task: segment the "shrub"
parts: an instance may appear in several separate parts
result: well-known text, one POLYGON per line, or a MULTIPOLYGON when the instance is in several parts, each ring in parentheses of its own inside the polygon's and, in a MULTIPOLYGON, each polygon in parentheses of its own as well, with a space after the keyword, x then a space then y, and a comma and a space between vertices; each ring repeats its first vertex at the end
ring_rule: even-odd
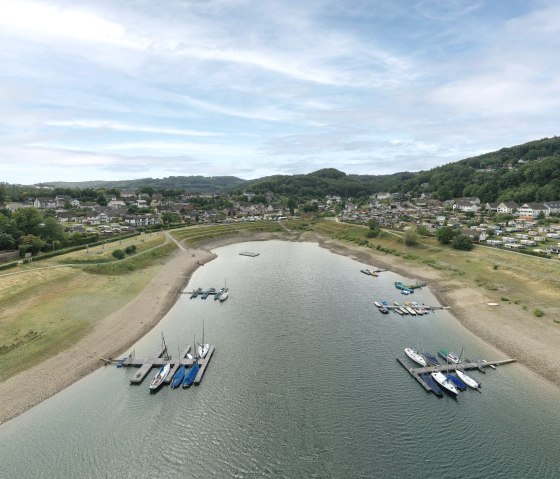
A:
POLYGON ((418 243, 418 235, 415 231, 411 230, 407 230, 405 234, 404 241, 406 246, 412 247, 417 245, 418 243))
POLYGON ((540 317, 544 316, 544 312, 538 308, 534 310, 534 314, 536 317, 540 317))
POLYGON ((0 265, 0 270, 10 269, 11 268, 16 267, 18 263, 16 262, 11 262, 9 263, 8 263, 0 265))
POLYGON ((509 298, 505 297, 501 297, 501 300, 504 301, 510 301, 509 298))
POLYGON ((134 254, 136 251, 136 245, 130 245, 125 249, 125 253, 128 255, 134 254))
POLYGON ((463 235, 459 235, 453 239, 452 243, 452 247, 455 249, 465 251, 469 251, 473 249, 473 244, 472 240, 469 236, 463 235))
POLYGON ((120 249, 119 249, 112 251, 112 256, 117 259, 119 260, 125 258, 126 255, 124 251, 120 249))

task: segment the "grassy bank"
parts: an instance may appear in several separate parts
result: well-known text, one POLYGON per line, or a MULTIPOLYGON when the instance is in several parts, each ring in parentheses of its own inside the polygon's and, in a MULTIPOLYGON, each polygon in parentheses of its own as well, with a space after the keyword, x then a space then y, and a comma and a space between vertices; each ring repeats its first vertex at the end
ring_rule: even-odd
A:
POLYGON ((81 251, 43 261, 39 263, 26 265, 26 270, 20 274, 0 276, 0 381, 4 380, 52 356, 74 344, 94 327, 97 322, 123 306, 140 293, 159 269, 160 265, 177 249, 175 243, 166 243, 162 234, 151 236, 146 235, 145 240, 133 238, 111 246, 110 250, 100 247, 87 251, 81 251), (130 244, 137 244, 137 253, 117 262, 110 253, 118 247, 125 248, 130 244), (62 263, 84 263, 84 266, 55 267, 62 263), (94 264, 101 258, 109 262, 94 264))
POLYGON ((200 226, 193 226, 172 231, 171 234, 179 241, 183 241, 186 246, 195 247, 206 241, 223 237, 229 237, 239 235, 245 232, 280 232, 284 230, 278 222, 263 222, 241 223, 226 225, 200 226))
POLYGON ((411 248, 405 245, 403 239, 404 234, 399 232, 384 231, 376 238, 366 238, 367 227, 345 224, 331 221, 308 222, 308 228, 333 239, 368 248, 374 256, 398 258, 404 265, 408 263, 424 266, 438 272, 442 280, 450 288, 471 287, 483 290, 490 300, 519 310, 536 321, 555 322, 560 314, 560 261, 542 259, 488 247, 477 246, 470 252, 460 251, 439 244, 434 238, 419 237, 419 244, 411 248), (534 313, 538 310, 542 312, 541 316, 534 313))

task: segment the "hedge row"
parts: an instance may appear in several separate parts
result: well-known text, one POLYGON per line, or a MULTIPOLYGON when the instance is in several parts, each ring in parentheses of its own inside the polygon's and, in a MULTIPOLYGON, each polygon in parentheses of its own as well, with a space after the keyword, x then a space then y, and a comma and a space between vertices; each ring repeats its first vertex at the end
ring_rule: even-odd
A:
POLYGON ((12 268, 17 266, 18 263, 14 261, 14 262, 7 263, 2 265, 0 265, 0 270, 4 270, 12 268))
POLYGON ((33 257, 33 261, 38 261, 69 253, 85 249, 89 247, 93 247, 108 243, 110 243, 136 236, 137 236, 141 233, 134 232, 134 233, 105 240, 98 241, 85 245, 81 245, 63 249, 52 252, 46 253, 39 256, 33 257))

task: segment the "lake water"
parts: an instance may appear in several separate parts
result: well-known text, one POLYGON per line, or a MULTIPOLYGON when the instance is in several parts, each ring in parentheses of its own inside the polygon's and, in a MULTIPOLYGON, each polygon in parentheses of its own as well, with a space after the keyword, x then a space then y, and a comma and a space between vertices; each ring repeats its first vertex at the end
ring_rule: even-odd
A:
MULTIPOLYGON (((506 365, 486 374, 472 373, 483 384, 482 393, 467 390, 456 400, 426 393, 395 360, 407 346, 434 352, 441 348, 466 351, 466 357, 502 358, 493 349, 470 334, 445 310, 418 318, 380 315, 372 304, 375 299, 402 300, 392 282, 403 278, 388 272, 375 279, 359 272, 363 265, 310 244, 274 241, 237 244, 215 250, 220 257, 196 271, 188 287, 221 287, 226 279, 231 295, 226 302, 191 300, 184 294, 160 324, 134 347, 137 357, 149 356, 158 349, 162 331, 172 353, 201 338, 204 318, 205 340, 217 348, 201 384, 188 390, 164 388, 150 395, 147 378, 141 386, 129 385, 134 369, 103 368, 0 428, 0 478, 208 478, 331 478, 551 478, 559 476, 558 444, 560 391, 518 365, 506 365), (244 249, 261 253, 253 258, 238 255, 244 249)), ((414 300, 436 305, 435 297, 425 288, 414 295, 414 300)))

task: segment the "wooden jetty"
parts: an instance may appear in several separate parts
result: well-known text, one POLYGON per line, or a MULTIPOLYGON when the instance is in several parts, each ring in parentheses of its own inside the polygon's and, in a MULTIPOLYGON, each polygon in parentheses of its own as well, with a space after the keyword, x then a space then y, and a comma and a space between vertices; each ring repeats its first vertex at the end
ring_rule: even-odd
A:
POLYGON ((445 364, 433 366, 419 367, 410 367, 407 358, 401 357, 397 357, 396 359, 426 391, 431 392, 439 396, 441 395, 429 386, 420 375, 424 374, 429 374, 436 371, 443 372, 453 372, 458 369, 467 370, 477 369, 483 371, 483 368, 516 362, 516 359, 509 359, 483 362, 478 361, 474 362, 462 362, 458 364, 445 364))
POLYGON ((194 384, 198 385, 201 381, 204 374, 207 366, 213 354, 215 349, 214 345, 210 345, 208 352, 202 363, 200 363, 200 367, 196 377, 194 381, 194 384))
MULTIPOLYGON (((131 355, 122 361, 122 367, 135 367, 139 368, 138 370, 130 380, 130 384, 140 384, 154 367, 158 368, 167 364, 171 364, 171 370, 164 382, 166 385, 171 382, 173 375, 180 366, 183 365, 190 367, 194 364, 194 360, 186 357, 192 347, 189 345, 181 354, 179 358, 174 359, 168 356, 166 347, 162 348, 155 357, 149 357, 142 360, 138 360, 131 355)), ((207 366, 215 349, 215 345, 210 345, 209 350, 205 358, 198 361, 200 368, 194 383, 198 385, 201 381, 207 366)))

